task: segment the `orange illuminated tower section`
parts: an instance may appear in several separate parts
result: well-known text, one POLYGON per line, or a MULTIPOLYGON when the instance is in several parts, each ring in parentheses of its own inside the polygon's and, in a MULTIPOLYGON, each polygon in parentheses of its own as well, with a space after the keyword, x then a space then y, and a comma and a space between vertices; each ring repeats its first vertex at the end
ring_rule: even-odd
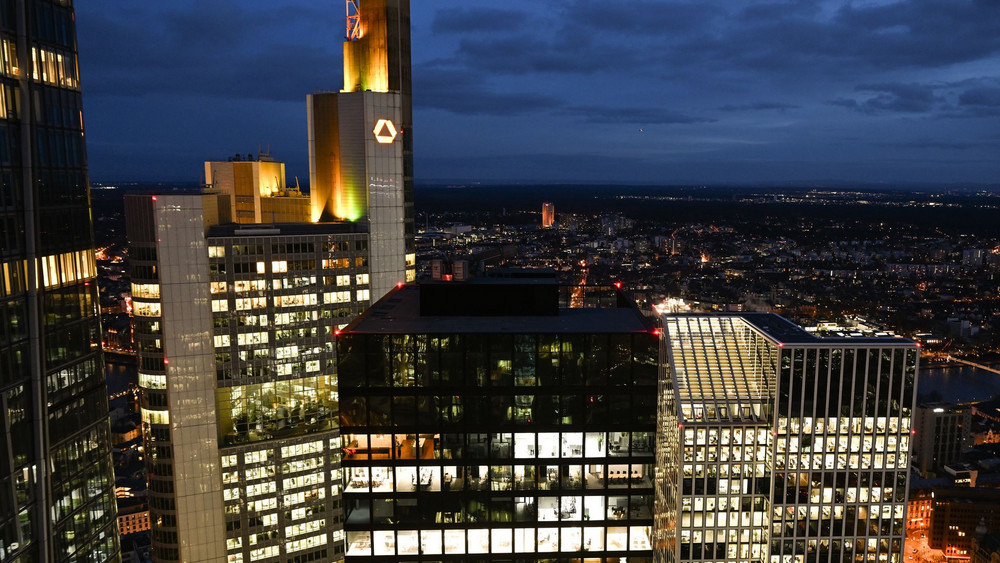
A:
POLYGON ((343 47, 344 65, 344 92, 371 90, 377 92, 397 91, 408 97, 411 93, 411 64, 409 18, 409 0, 347 0, 347 36, 343 47))
POLYGON ((308 96, 310 175, 312 220, 316 222, 340 221, 367 222, 371 235, 372 295, 373 301, 399 283, 413 280, 415 275, 410 31, 409 0, 346 0, 346 27, 344 47, 344 84, 341 92, 316 94, 308 96))
POLYGON ((552 228, 554 224, 555 218, 554 204, 549 202, 545 202, 542 206, 542 228, 552 228))

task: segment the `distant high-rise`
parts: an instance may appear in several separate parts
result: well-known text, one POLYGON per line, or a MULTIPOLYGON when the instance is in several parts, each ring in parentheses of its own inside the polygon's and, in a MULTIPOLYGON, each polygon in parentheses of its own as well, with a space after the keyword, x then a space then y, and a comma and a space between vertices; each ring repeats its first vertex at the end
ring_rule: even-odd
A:
POLYGON ((11 0, 0 3, 0 234, 0 390, 4 415, 0 424, 0 561, 118 561, 119 550, 105 380, 101 350, 96 270, 73 7, 69 1, 11 0))
POLYGON ((341 92, 308 95, 310 185, 313 221, 346 221, 366 223, 371 235, 370 260, 373 301, 379 298, 398 284, 415 280, 413 188, 412 115, 410 65, 409 0, 347 0, 347 29, 344 47, 344 86, 341 92))
POLYGON ((916 432, 913 437, 913 453, 916 468, 925 478, 944 474, 944 466, 961 460, 962 453, 974 445, 971 435, 972 419, 971 407, 933 403, 918 406, 915 412, 914 428, 916 432))
POLYGON ((902 561, 909 468, 910 441, 918 352, 917 344, 901 338, 818 338, 775 314, 669 315, 662 317, 664 329, 658 433, 658 473, 655 542, 658 561, 752 561, 778 563, 790 561, 902 561))
POLYGON ((542 206, 542 228, 552 228, 555 220, 555 211, 554 204, 549 202, 545 202, 542 206))

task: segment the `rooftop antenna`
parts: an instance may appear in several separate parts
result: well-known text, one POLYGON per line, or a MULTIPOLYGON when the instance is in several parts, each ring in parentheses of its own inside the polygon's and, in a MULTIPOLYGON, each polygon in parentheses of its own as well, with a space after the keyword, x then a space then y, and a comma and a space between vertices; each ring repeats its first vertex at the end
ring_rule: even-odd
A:
POLYGON ((360 4, 361 0, 346 0, 346 41, 356 41, 362 38, 363 32, 361 25, 361 15, 360 4))

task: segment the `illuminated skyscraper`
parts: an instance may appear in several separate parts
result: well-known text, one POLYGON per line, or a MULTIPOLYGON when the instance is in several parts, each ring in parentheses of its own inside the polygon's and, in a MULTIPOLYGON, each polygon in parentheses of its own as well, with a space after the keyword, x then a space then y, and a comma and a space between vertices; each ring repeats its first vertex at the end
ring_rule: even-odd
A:
POLYGON ((554 204, 549 202, 545 202, 542 206, 542 228, 552 228, 555 220, 555 215, 554 204))
POLYGON ((96 271, 73 8, 70 1, 11 0, 0 3, 0 238, 0 394, 3 403, 0 442, 0 561, 118 561, 119 554, 106 389, 101 351, 96 271))
POLYGON ((774 314, 662 316, 664 329, 658 433, 657 467, 661 470, 656 497, 655 543, 658 561, 792 562, 797 561, 902 561, 910 443, 918 352, 917 344, 901 338, 819 338, 774 314))
POLYGON ((228 195, 189 195, 130 196, 126 198, 135 337, 138 351, 154 560, 165 561, 337 561, 343 558, 340 457, 334 331, 366 308, 370 293, 366 257, 368 235, 345 223, 231 224, 228 195))
POLYGON ((309 95, 308 100, 310 183, 313 220, 322 222, 338 220, 366 224, 371 235, 370 258, 373 301, 379 298, 399 283, 415 280, 411 79, 410 74, 409 0, 347 0, 347 32, 344 47, 344 86, 341 92, 309 95))
POLYGON ((648 561, 652 556, 651 542, 658 339, 652 322, 613 288, 588 288, 593 294, 558 287, 553 279, 488 279, 459 282, 431 282, 394 290, 341 332, 337 340, 341 405, 347 561, 648 561), (569 308, 570 301, 600 306, 569 308), (590 303, 600 289, 603 302, 590 303))

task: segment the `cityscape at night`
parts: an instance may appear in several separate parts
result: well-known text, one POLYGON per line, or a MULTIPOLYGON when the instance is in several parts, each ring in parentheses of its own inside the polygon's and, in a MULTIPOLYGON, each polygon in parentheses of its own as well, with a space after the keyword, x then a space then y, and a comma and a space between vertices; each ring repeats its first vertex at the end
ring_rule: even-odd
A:
POLYGON ((76 3, 71 0, 0 0, 0 259, 0 425, 0 562, 426 562, 655 563, 1000 562, 1000 165, 994 157, 1000 141, 1000 6, 980 0, 641 1, 614 6, 592 0, 528 4, 462 0, 210 1, 76 3))

